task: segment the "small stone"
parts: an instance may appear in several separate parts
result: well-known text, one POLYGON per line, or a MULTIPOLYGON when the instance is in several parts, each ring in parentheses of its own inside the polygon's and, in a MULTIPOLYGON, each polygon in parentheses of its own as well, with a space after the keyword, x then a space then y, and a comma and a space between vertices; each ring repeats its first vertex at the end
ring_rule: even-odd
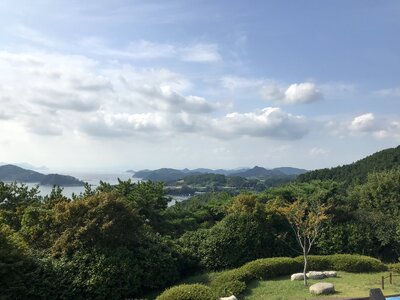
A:
POLYGON ((295 273, 291 275, 291 281, 298 280, 304 280, 304 274, 302 273, 295 273))
POLYGON ((337 272, 335 271, 326 271, 322 272, 324 273, 326 277, 337 277, 337 272))
POLYGON ((218 299, 220 300, 239 300, 233 295, 229 297, 222 297, 218 299))
POLYGON ((311 285, 309 289, 310 293, 315 295, 326 294, 334 293, 335 292, 334 285, 331 283, 321 282, 319 283, 318 283, 311 285))
POLYGON ((323 279, 327 277, 323 272, 311 271, 306 274, 306 276, 310 279, 323 279))

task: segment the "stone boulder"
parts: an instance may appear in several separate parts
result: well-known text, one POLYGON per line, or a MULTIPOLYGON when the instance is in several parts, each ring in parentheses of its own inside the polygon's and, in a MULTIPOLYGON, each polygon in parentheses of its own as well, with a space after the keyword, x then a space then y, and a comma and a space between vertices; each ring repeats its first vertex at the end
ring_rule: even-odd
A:
POLYGON ((331 283, 323 282, 319 282, 321 283, 317 283, 310 286, 309 290, 311 294, 317 295, 334 293, 335 292, 334 285, 331 283))
POLYGON ((326 277, 337 277, 337 272, 335 271, 326 271, 322 272, 324 273, 326 277))
POLYGON ((306 274, 307 278, 312 279, 323 279, 327 277, 323 272, 311 271, 306 274))
POLYGON ((220 300, 239 300, 233 295, 229 297, 222 297, 218 299, 220 300))
POLYGON ((298 280, 304 280, 304 274, 302 273, 295 273, 291 275, 291 281, 298 280))

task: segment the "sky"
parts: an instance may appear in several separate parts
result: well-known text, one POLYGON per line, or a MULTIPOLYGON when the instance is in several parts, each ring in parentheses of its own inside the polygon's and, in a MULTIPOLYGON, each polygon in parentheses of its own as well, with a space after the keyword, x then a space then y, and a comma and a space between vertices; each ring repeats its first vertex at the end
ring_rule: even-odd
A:
POLYGON ((350 163, 380 150, 400 145, 400 1, 345 0, 329 1, 310 0, 306 1, 173 0, 163 1, 105 0, 89 1, 38 0, 34 1, 0 0, 0 161, 12 163, 23 162, 56 170, 79 171, 172 168, 230 168, 260 166, 269 168, 285 166, 314 169, 350 163))

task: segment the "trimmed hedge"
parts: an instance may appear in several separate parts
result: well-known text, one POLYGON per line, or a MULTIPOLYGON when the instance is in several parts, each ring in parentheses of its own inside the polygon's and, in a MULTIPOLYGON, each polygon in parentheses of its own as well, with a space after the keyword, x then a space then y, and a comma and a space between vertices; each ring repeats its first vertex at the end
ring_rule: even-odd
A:
MULTIPOLYGON (((308 256, 308 270, 326 270, 330 269, 356 273, 367 272, 378 272, 387 270, 387 267, 379 260, 371 257, 359 255, 339 254, 334 255, 322 256, 308 256)), ((298 262, 303 263, 303 257, 301 256, 295 258, 298 262)))
POLYGON ((214 294, 210 288, 204 285, 200 284, 182 284, 168 289, 156 298, 156 300, 215 300, 214 294))
POLYGON ((394 263, 392 264, 388 264, 387 266, 389 271, 397 273, 400 273, 400 263, 394 263))
MULTIPOLYGON (((302 271, 303 267, 303 256, 294 258, 284 257, 258 259, 250 262, 238 268, 226 271, 216 274, 210 284, 211 288, 209 292, 217 297, 225 297, 233 295, 237 296, 244 292, 249 282, 253 280, 263 280, 291 274, 302 271)), ((319 270, 317 271, 331 270, 351 272, 378 272, 387 270, 387 266, 377 259, 366 256, 356 255, 336 254, 338 255, 318 256, 308 256, 308 270, 319 270)), ((161 296, 174 289, 174 287, 164 292, 157 300, 196 300, 199 298, 184 298, 181 291, 188 286, 186 285, 175 286, 181 294, 173 294, 173 297, 161 298, 161 296)), ((400 264, 396 264, 395 266, 400 270, 400 264)), ((202 299, 209 299, 205 297, 202 299)))

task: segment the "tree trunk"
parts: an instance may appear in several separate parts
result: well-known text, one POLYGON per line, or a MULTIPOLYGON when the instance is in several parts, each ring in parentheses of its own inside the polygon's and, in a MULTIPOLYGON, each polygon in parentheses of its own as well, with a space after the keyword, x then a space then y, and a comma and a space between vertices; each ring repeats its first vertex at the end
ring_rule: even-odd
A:
POLYGON ((305 249, 303 250, 304 264, 303 274, 304 278, 304 286, 307 286, 307 278, 306 274, 307 268, 307 255, 305 249))

